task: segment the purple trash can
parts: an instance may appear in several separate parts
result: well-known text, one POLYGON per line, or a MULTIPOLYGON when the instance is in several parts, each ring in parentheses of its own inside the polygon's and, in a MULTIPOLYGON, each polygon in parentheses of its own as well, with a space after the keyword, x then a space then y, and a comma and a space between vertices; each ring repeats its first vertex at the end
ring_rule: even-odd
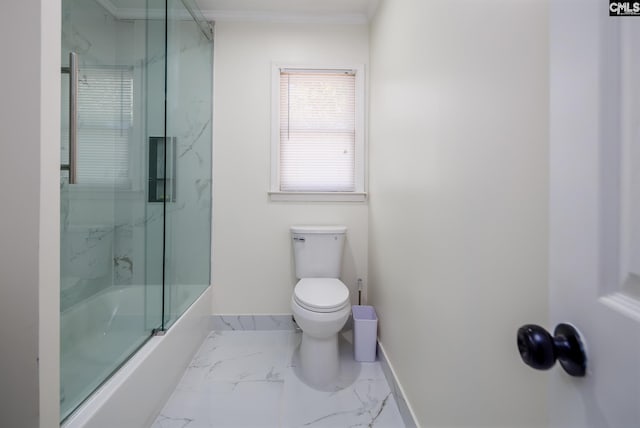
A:
POLYGON ((373 307, 364 305, 354 305, 352 308, 354 326, 353 330, 354 340, 354 357, 356 361, 365 362, 372 362, 376 361, 377 327, 378 321, 377 316, 373 307))

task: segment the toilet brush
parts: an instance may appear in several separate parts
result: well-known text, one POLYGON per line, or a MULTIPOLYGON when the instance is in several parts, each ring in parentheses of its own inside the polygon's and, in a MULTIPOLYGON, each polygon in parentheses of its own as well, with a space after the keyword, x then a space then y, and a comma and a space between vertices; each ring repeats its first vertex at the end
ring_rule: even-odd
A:
POLYGON ((358 278, 357 282, 358 290, 358 304, 360 307, 361 303, 362 287, 362 282, 363 282, 361 278, 358 278))

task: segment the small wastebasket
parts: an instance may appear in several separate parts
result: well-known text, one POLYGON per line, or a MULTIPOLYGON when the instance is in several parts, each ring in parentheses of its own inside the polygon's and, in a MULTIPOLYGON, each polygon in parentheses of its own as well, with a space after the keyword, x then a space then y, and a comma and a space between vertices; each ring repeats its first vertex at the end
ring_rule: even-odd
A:
POLYGON ((373 306, 359 305, 353 305, 352 310, 354 325, 354 357, 356 361, 365 362, 374 362, 376 358, 377 327, 378 320, 373 306))

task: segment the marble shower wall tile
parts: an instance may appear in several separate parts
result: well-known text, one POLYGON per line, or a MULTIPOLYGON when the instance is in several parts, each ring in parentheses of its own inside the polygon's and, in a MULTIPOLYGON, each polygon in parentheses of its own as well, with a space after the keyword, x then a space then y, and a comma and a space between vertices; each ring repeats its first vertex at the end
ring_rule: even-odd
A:
MULTIPOLYGON (((97 3, 80 0, 64 0, 62 7, 62 65, 68 65, 68 51, 77 51, 81 67, 124 65, 133 67, 136 94, 145 99, 145 107, 135 108, 130 155, 131 166, 146 164, 147 136, 162 135, 165 125, 169 126, 169 135, 177 137, 177 188, 178 201, 167 206, 167 217, 170 221, 171 260, 177 260, 169 269, 172 284, 209 284, 210 241, 208 230, 211 224, 211 90, 204 87, 202 82, 211 85, 211 46, 189 21, 178 22, 172 30, 172 62, 169 86, 172 104, 168 124, 163 111, 165 93, 153 88, 164 88, 165 65, 164 24, 151 20, 119 20, 112 17, 97 3), (143 130, 137 117, 148 117, 143 130), (175 66, 179 58, 181 65, 179 71, 175 66), (148 82, 149 90, 143 89, 148 82)), ((108 260, 109 275, 104 277, 103 285, 158 284, 161 280, 163 256, 153 249, 162 248, 157 239, 161 234, 162 212, 147 204, 143 192, 137 197, 124 193, 82 191, 61 183, 61 229, 65 231, 74 225, 109 225, 112 229, 108 256, 86 261, 96 249, 89 252, 71 247, 70 238, 63 248, 62 271, 67 280, 63 280, 63 286, 71 287, 77 283, 76 278, 93 280, 97 276, 89 272, 78 272, 78 266, 96 266, 108 260)), ((144 168, 131 168, 134 192, 143 190, 147 179, 143 176, 144 168)), ((62 158, 69 157, 63 146, 62 158)))
POLYGON ((168 213, 167 239, 170 244, 171 263, 168 270, 170 282, 182 284, 209 284, 210 264, 211 194, 212 130, 211 45, 192 21, 181 21, 174 24, 168 40, 167 103, 168 115, 165 129, 169 136, 175 137, 176 187, 176 201, 168 206, 179 208, 168 213))
POLYGON ((113 260, 113 281, 114 285, 129 285, 133 283, 134 273, 134 269, 138 268, 134 263, 135 258, 133 247, 133 227, 129 225, 116 228, 115 232, 115 236, 113 260))

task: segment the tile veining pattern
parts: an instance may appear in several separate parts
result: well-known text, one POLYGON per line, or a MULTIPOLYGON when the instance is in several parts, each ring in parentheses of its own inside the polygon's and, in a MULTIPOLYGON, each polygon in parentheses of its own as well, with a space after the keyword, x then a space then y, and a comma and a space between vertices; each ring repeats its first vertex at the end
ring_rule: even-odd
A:
POLYGON ((211 327, 214 331, 237 330, 296 330, 297 326, 293 320, 292 315, 261 315, 257 316, 249 315, 224 316, 220 315, 211 315, 211 327))
MULTIPOLYGON (((170 91, 169 113, 165 118, 165 92, 156 88, 164 88, 165 68, 165 23, 160 20, 119 20, 108 14, 99 3, 80 0, 68 0, 62 3, 62 38, 61 63, 68 66, 68 52, 73 51, 78 54, 81 73, 86 68, 111 68, 115 65, 133 68, 134 105, 127 157, 129 164, 119 166, 127 171, 131 183, 121 185, 107 177, 100 183, 82 183, 69 185, 67 178, 60 177, 61 207, 61 307, 66 309, 109 287, 162 283, 164 220, 169 224, 167 251, 172 250, 167 271, 171 284, 208 284, 210 251, 211 199, 211 88, 204 88, 200 82, 210 82, 210 66, 205 63, 211 55, 211 45, 190 21, 180 21, 173 25, 169 49, 170 70, 166 89, 170 91), (146 174, 148 137, 164 135, 165 127, 168 134, 176 138, 176 201, 166 205, 147 202, 145 194, 149 182, 146 174)), ((78 168, 83 164, 83 153, 88 153, 95 142, 83 134, 80 120, 78 168)), ((61 148, 61 159, 68 159, 68 148, 64 143, 61 148)), ((90 85, 85 77, 80 80, 83 86, 90 85)), ((154 289, 154 299, 161 298, 154 289)))
POLYGON ((214 331, 206 339, 151 428, 251 427, 405 427, 386 379, 379 363, 359 363, 352 360, 352 346, 344 337, 340 337, 341 371, 337 381, 321 390, 315 389, 301 381, 298 373, 297 350, 301 336, 301 332, 281 330, 277 331, 214 331))

